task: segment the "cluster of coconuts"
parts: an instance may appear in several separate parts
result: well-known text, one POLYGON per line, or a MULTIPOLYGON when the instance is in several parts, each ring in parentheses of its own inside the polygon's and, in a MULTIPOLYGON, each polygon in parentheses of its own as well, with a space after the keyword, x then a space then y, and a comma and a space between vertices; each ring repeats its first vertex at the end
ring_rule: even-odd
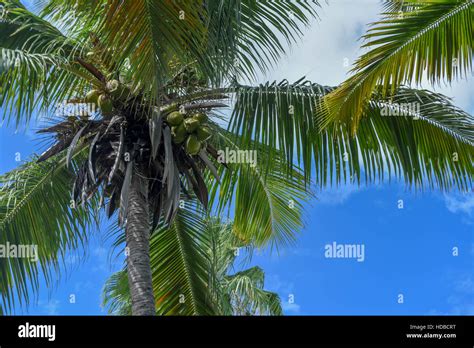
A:
POLYGON ((111 113, 113 109, 113 100, 118 100, 126 98, 130 93, 130 89, 125 85, 121 83, 117 80, 108 81, 104 90, 93 89, 87 93, 84 99, 86 103, 93 103, 98 106, 103 114, 107 115, 111 113))
POLYGON ((187 114, 183 114, 178 111, 174 111, 167 115, 166 121, 171 127, 171 132, 173 140, 176 144, 180 144, 184 143, 184 148, 187 154, 192 155, 198 154, 200 150, 206 147, 206 142, 211 136, 211 132, 207 125, 207 116, 205 113, 187 114))

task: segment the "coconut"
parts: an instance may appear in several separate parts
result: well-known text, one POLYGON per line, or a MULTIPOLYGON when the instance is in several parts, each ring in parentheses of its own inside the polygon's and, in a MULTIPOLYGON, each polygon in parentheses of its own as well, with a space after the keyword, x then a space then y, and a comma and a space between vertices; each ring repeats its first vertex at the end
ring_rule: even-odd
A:
POLYGON ((99 96, 98 101, 98 105, 101 110, 103 114, 109 114, 111 113, 113 109, 113 105, 112 100, 105 94, 103 94, 99 96))
POLYGON ((86 103, 96 104, 98 103, 98 99, 101 93, 99 90, 97 90, 93 89, 87 93, 84 99, 86 103))
POLYGON ((184 121, 184 127, 185 127, 187 132, 189 133, 193 133, 199 126, 199 121, 193 118, 189 118, 185 120, 184 121))
POLYGON ((198 120, 201 125, 207 122, 208 118, 206 114, 204 113, 199 113, 193 116, 194 119, 198 120))
POLYGON ((208 127, 204 126, 200 126, 199 128, 198 126, 196 133, 198 140, 203 141, 208 140, 212 135, 212 134, 208 127))
POLYGON ((194 155, 198 154, 201 148, 201 143, 197 138, 195 135, 192 134, 188 136, 188 137, 185 144, 185 151, 190 155, 194 155))
POLYGON ((186 139, 187 133, 185 129, 183 124, 180 124, 182 125, 172 127, 171 134, 172 132, 173 141, 178 144, 183 142, 186 139))
POLYGON ((129 88, 125 85, 122 84, 117 80, 114 79, 107 82, 106 87, 109 92, 113 98, 119 99, 122 98, 126 98, 131 92, 129 88))
POLYGON ((180 112, 176 111, 172 112, 167 116, 167 122, 172 126, 178 126, 182 124, 183 122, 183 116, 180 112))

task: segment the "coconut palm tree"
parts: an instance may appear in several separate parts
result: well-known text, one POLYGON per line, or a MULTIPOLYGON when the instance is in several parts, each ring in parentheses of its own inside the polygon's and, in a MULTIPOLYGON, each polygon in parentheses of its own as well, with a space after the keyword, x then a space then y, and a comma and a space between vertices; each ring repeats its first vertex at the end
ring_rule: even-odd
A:
POLYGON ((206 303, 193 284, 194 275, 205 272, 206 266, 191 255, 201 255, 192 224, 176 229, 183 206, 195 199, 218 214, 233 213, 233 234, 246 243, 261 247, 269 244, 278 247, 292 240, 302 225, 301 210, 312 179, 320 186, 345 182, 372 182, 394 176, 404 180, 408 186, 470 189, 472 184, 472 116, 455 107, 444 95, 402 87, 388 99, 383 93, 375 94, 364 111, 357 133, 353 133, 350 124, 332 124, 323 129, 319 127, 325 114, 318 107, 326 95, 335 89, 304 80, 274 82, 253 86, 242 83, 269 67, 284 53, 284 40, 293 42, 316 13, 317 2, 200 1, 97 1, 93 2, 44 0, 39 15, 33 14, 16 1, 1 1, 4 10, 0 30, 3 70, 0 75, 2 119, 20 124, 28 122, 34 114, 54 112, 52 106, 68 101, 75 112, 47 118, 50 123, 39 131, 50 140, 50 146, 41 154, 0 178, 0 240, 20 244, 38 244, 40 257, 37 265, 21 259, 0 259, 1 284, 0 291, 5 308, 11 309, 16 301, 28 301, 29 288, 38 288, 40 270, 49 282, 65 251, 87 242, 88 231, 100 217, 97 212, 104 207, 108 218, 116 215, 126 250, 132 313, 136 315, 155 315, 156 282, 169 289, 165 293, 176 301, 177 291, 185 283, 196 313, 205 313, 206 303), (401 103, 422 102, 414 117, 383 117, 383 109, 395 100, 401 103), (220 157, 220 150, 257 151, 257 163, 236 163, 220 157), (163 248, 163 255, 156 264, 150 264, 150 251, 158 246, 163 248), (230 119, 218 111, 227 107, 233 108, 230 119))
MULTIPOLYGON (((153 285, 156 302, 156 314, 161 315, 189 315, 195 314, 228 315, 281 315, 282 311, 280 299, 277 294, 264 290, 264 271, 258 267, 254 267, 231 274, 236 258, 240 253, 240 249, 247 249, 251 248, 233 233, 231 223, 223 223, 215 218, 207 219, 203 212, 193 209, 184 209, 179 211, 170 229, 164 226, 153 234, 151 238, 150 260, 154 270, 153 279, 153 285), (193 248, 193 264, 201 264, 203 273, 194 274, 193 285, 190 289, 185 281, 180 283, 178 291, 175 286, 171 287, 169 280, 182 269, 179 257, 168 258, 170 262, 165 262, 167 249, 175 252, 176 248, 170 246, 169 236, 177 234, 187 235, 191 231, 199 242, 193 248), (178 297, 169 295, 178 292, 178 297), (201 302, 204 306, 196 306, 201 302), (157 267, 161 264, 167 267, 157 267)), ((113 274, 106 282, 103 292, 103 304, 108 310, 109 314, 120 315, 128 315, 132 314, 131 301, 126 269, 113 274)), ((201 269, 193 266, 192 270, 201 269)))

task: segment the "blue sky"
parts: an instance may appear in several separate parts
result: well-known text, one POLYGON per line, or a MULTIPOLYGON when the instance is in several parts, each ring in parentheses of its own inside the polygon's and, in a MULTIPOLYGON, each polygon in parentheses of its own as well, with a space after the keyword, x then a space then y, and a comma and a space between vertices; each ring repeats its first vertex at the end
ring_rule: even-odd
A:
MULTIPOLYGON (((281 296, 286 314, 330 314, 474 314, 474 245, 473 241, 474 221, 474 194, 427 192, 421 193, 408 190, 403 183, 392 182, 366 187, 347 186, 326 189, 305 207, 305 228, 301 232, 295 247, 285 249, 278 254, 265 251, 253 257, 252 264, 261 266, 266 271, 266 287, 281 296), (334 242, 345 244, 362 244, 366 249, 363 263, 353 259, 325 259, 325 245, 334 242), (459 256, 453 256, 453 248, 458 248, 459 256), (399 209, 399 200, 403 200, 403 209, 399 209), (403 294, 403 303, 398 302, 403 294)), ((287 79, 292 82, 304 75, 311 81, 334 86, 345 78, 352 62, 360 54, 358 37, 364 32, 366 24, 375 20, 380 9, 380 1, 355 1, 331 1, 320 10, 320 17, 306 32, 304 37, 272 71, 259 77, 259 81, 287 79)), ((105 240, 106 224, 98 231, 93 231, 85 260, 78 262, 74 255, 68 258, 68 275, 61 277, 55 289, 41 289, 38 303, 29 308, 28 314, 105 314, 100 306, 100 293, 105 280, 112 272, 121 268, 123 259, 109 259, 110 241, 105 240), (75 295, 75 303, 70 303, 70 295, 75 295)), ((38 152, 39 144, 31 130, 15 132, 13 127, 2 126, 0 130, 0 173, 10 170, 19 164, 14 160, 17 152, 25 159, 34 151, 38 152)), ((439 86, 435 89, 453 98, 455 103, 472 114, 474 110, 474 82, 472 78, 466 81, 459 81, 450 86, 439 86)))

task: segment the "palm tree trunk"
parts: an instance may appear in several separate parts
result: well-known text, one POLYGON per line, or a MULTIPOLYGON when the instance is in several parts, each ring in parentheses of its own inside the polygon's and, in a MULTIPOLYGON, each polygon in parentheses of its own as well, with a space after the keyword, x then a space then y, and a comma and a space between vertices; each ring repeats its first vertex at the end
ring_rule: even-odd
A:
POLYGON ((146 183, 139 177, 135 175, 130 186, 129 198, 126 228, 127 260, 128 277, 132 303, 132 315, 155 315, 155 309, 149 251, 150 225, 148 197, 148 191, 146 183))

